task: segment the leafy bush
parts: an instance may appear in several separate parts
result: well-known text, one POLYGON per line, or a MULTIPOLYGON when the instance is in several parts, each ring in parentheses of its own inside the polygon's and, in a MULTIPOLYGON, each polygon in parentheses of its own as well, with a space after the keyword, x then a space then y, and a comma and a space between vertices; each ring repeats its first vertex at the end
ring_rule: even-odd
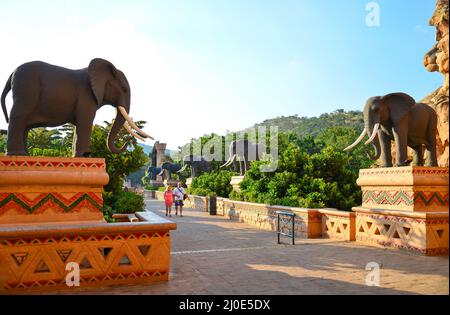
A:
POLYGON ((157 186, 147 185, 146 184, 144 188, 147 190, 154 191, 160 190, 159 189, 159 187, 157 186))
POLYGON ((132 192, 126 192, 124 191, 117 196, 114 209, 117 213, 132 213, 140 211, 141 211, 145 208, 144 198, 142 195, 136 194, 132 192))
POLYGON ((250 168, 240 185, 241 193, 234 192, 230 194, 230 198, 236 200, 297 207, 314 208, 332 207, 342 210, 350 210, 354 206, 361 203, 361 192, 356 183, 358 172, 349 165, 351 157, 332 146, 326 146, 322 148, 323 144, 312 142, 310 138, 305 141, 295 141, 288 135, 280 133, 279 138, 279 157, 277 171, 270 173, 260 173, 259 166, 266 162, 262 161, 252 162, 250 168))
POLYGON ((105 219, 108 223, 114 222, 114 219, 112 217, 113 214, 112 207, 104 203, 102 210, 103 214, 103 215, 105 219))
POLYGON ((231 177, 235 174, 228 171, 218 171, 220 172, 205 173, 193 179, 191 186, 187 192, 191 194, 202 196, 207 196, 214 192, 218 196, 228 198, 232 190, 232 186, 230 185, 231 177))

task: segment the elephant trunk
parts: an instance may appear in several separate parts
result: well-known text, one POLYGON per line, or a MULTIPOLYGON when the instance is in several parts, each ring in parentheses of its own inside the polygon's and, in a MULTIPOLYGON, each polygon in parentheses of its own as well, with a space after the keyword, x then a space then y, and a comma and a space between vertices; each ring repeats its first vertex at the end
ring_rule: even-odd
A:
POLYGON ((121 115, 119 111, 117 111, 117 113, 110 130, 108 135, 107 142, 108 149, 109 149, 111 153, 116 154, 122 153, 126 148, 128 144, 128 142, 125 143, 121 148, 117 148, 115 144, 115 141, 120 130, 123 126, 125 122, 125 118, 121 115))

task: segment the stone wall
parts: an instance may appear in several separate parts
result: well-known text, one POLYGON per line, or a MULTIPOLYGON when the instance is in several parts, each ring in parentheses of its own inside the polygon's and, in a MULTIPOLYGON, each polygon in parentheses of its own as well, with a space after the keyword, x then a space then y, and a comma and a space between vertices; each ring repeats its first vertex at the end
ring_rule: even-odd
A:
MULTIPOLYGON (((355 213, 333 209, 307 209, 292 207, 277 206, 255 203, 230 200, 231 199, 217 197, 217 215, 226 217, 226 218, 249 224, 261 229, 275 232, 277 229, 277 216, 276 211, 290 212, 296 214, 295 225, 296 229, 295 233, 297 238, 327 238, 351 241, 355 240, 355 213)), ((208 211, 208 197, 189 195, 190 199, 185 201, 185 208, 193 208, 203 211, 208 211)), ((158 191, 152 192, 146 191, 146 198, 153 198, 163 201, 163 192, 158 191)))
POLYGON ((436 27, 436 43, 432 48, 424 57, 423 63, 427 70, 431 72, 437 71, 443 74, 444 78, 443 86, 438 89, 427 96, 422 102, 426 103, 433 107, 437 113, 438 117, 437 144, 438 162, 440 166, 449 167, 449 123, 448 119, 449 107, 449 24, 449 0, 437 0, 436 8, 432 17, 429 22, 429 24, 436 27))
POLYGON ((269 205, 263 204, 246 202, 230 200, 225 198, 218 198, 217 203, 217 215, 222 215, 230 219, 249 224, 261 229, 271 231, 277 231, 277 216, 276 211, 280 211, 292 213, 296 214, 295 221, 296 237, 305 238, 320 238, 322 235, 322 224, 320 211, 316 209, 308 209, 269 205))

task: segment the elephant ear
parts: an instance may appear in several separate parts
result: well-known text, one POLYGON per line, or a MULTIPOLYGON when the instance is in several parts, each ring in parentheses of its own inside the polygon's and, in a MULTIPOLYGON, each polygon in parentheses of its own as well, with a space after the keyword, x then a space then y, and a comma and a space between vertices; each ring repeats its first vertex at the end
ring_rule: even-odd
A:
POLYGON ((413 105, 414 106, 416 104, 415 100, 407 94, 403 93, 392 93, 388 94, 381 98, 380 102, 388 107, 390 114, 391 120, 395 126, 396 125, 399 124, 402 119, 407 115, 413 105))
POLYGON ((106 60, 99 58, 94 58, 90 63, 88 69, 88 73, 91 87, 94 94, 96 98, 98 106, 102 104, 104 97, 105 89, 107 81, 114 77, 117 71, 113 64, 106 60))

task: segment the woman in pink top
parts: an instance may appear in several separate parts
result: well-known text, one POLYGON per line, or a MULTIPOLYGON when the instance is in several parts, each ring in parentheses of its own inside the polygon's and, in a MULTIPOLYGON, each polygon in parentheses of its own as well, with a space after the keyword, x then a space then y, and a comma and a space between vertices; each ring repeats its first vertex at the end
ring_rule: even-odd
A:
POLYGON ((173 202, 173 193, 172 188, 171 186, 167 186, 167 188, 165 192, 164 193, 164 197, 166 208, 166 216, 172 217, 171 216, 171 209, 173 202))

